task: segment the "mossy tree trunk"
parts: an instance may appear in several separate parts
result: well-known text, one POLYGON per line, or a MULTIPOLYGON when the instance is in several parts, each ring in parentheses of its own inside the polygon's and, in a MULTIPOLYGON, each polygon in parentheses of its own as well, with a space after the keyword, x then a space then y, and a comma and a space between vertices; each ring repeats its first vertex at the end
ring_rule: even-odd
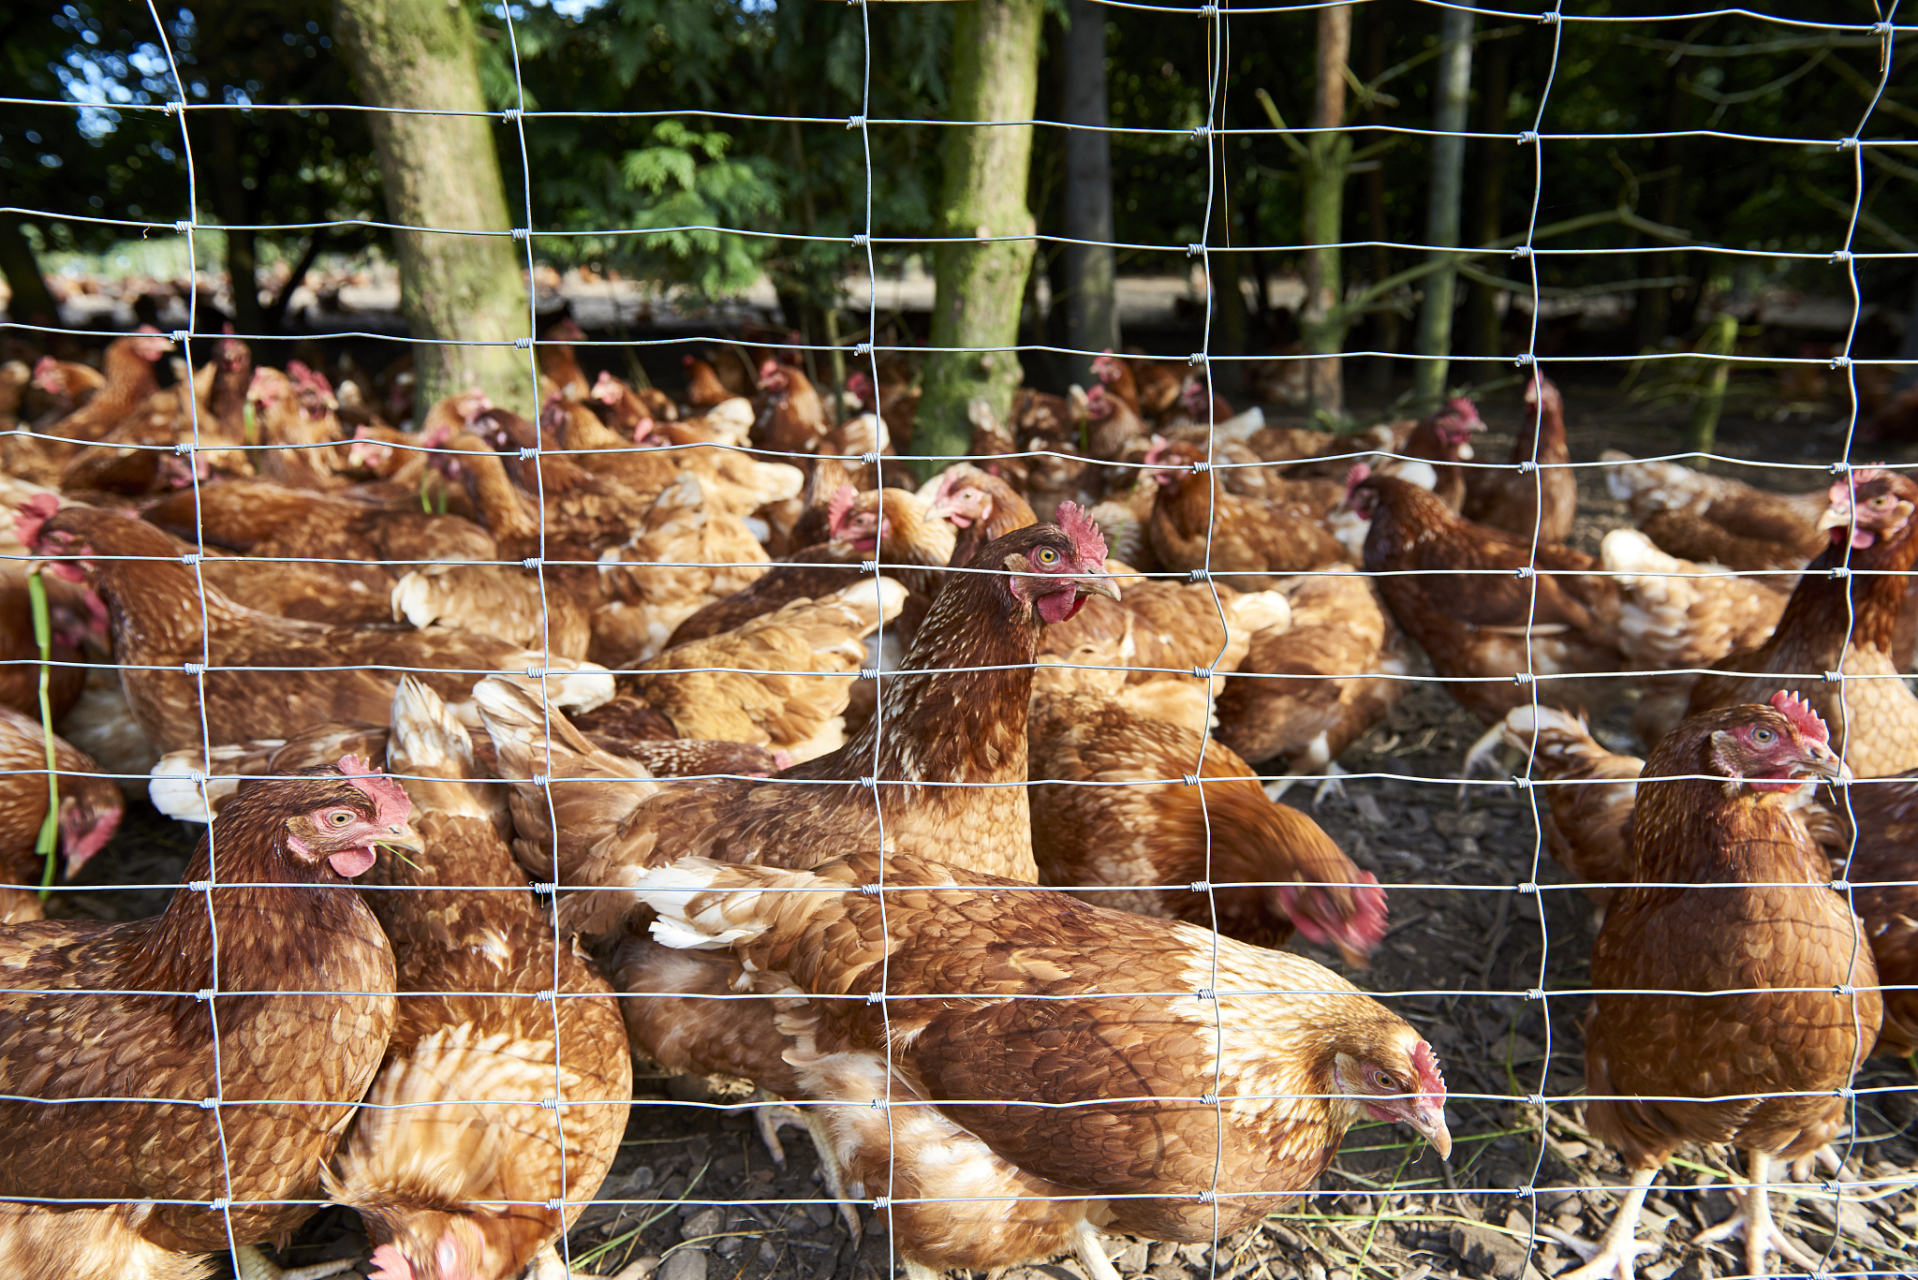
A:
MULTIPOLYGON (((1457 247, 1460 237, 1466 123, 1471 76, 1473 14, 1467 9, 1446 9, 1441 20, 1441 39, 1445 50, 1439 59, 1435 87, 1434 128, 1440 133, 1431 143, 1432 172, 1427 221, 1427 243, 1438 248, 1457 247)), ((1451 349, 1457 273, 1457 254, 1434 252, 1432 257, 1445 263, 1426 280, 1418 330, 1418 355, 1440 358, 1418 361, 1413 388, 1420 413, 1443 398, 1451 349)))
MULTIPOLYGON (((531 410, 534 390, 526 356, 512 347, 440 345, 448 341, 506 341, 530 335, 521 249, 512 238, 405 230, 393 232, 399 264, 403 312, 412 337, 437 340, 415 348, 416 402, 421 413, 438 398, 477 385, 503 404, 531 410)), ((335 26, 366 104, 479 112, 485 108, 479 81, 472 19, 466 7, 441 0, 335 0, 335 26)), ((370 127, 380 160, 389 215, 395 224, 505 233, 511 226, 492 134, 493 122, 482 117, 374 112, 370 127)))
MULTIPOLYGON (((1478 140, 1479 157, 1472 174, 1475 197, 1474 231, 1469 242, 1479 245, 1491 244, 1500 238, 1504 178, 1510 156, 1517 150, 1510 137, 1494 136, 1478 140)), ((1480 60, 1481 133, 1504 135, 1508 127, 1510 41, 1493 41, 1480 60)), ((1465 324, 1465 345, 1469 355, 1498 356, 1501 350, 1501 323, 1497 308, 1500 290, 1481 281, 1470 286, 1465 324)))
MULTIPOLYGON (((1304 163, 1303 242, 1315 246, 1304 254, 1305 299, 1300 317, 1304 352, 1327 357, 1307 362, 1308 389, 1314 416, 1335 422, 1343 418, 1342 346, 1346 323, 1340 303, 1343 295, 1338 241, 1342 238, 1343 192, 1353 150, 1349 133, 1342 132, 1310 134, 1304 163)), ((1351 5, 1339 4, 1319 10, 1312 126, 1316 129, 1338 129, 1344 118, 1346 95, 1345 71, 1350 50, 1351 5)))
MULTIPOLYGON (((936 292, 930 337, 933 348, 1010 347, 1015 343, 1027 276, 1034 253, 1034 219, 1026 204, 1032 140, 1030 124, 949 128, 943 146, 944 173, 938 234, 985 241, 939 245, 935 257, 936 292), (1018 237, 986 242, 985 237, 1018 237)), ((955 120, 1031 120, 1035 104, 1042 0, 972 0, 955 8, 951 108, 955 120)), ((947 456, 963 455, 971 436, 966 403, 982 397, 997 417, 1005 417, 1023 371, 1013 351, 935 351, 926 363, 914 445, 916 452, 947 456)))

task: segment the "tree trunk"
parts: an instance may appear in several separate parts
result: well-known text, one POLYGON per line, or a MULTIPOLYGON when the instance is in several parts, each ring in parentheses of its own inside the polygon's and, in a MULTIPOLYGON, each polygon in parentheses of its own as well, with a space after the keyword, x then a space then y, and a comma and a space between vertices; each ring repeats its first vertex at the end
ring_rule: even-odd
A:
POLYGON ((258 295, 256 232, 234 226, 254 222, 241 180, 234 112, 212 112, 213 165, 205 175, 205 188, 216 214, 227 227, 225 256, 233 301, 233 320, 236 331, 247 336, 264 333, 264 318, 258 295))
MULTIPOLYGON (((1207 284, 1212 300, 1212 321, 1207 350, 1213 355, 1232 358, 1246 352, 1247 323, 1245 301, 1241 286, 1242 270, 1241 254, 1229 251, 1233 241, 1231 226, 1231 184, 1225 140, 1215 132, 1207 143, 1213 148, 1214 174, 1211 222, 1207 242, 1212 250, 1207 256, 1209 275, 1207 284)), ((1209 386, 1216 393, 1229 398, 1240 394, 1243 363, 1229 359, 1206 367, 1209 386)), ((1215 128, 1225 128, 1225 106, 1222 94, 1215 128)))
MULTIPOLYGON (((1034 252, 1034 220, 1026 205, 1032 135, 1030 124, 1011 126, 954 127, 946 131, 939 235, 978 238, 1004 236, 1020 238, 979 244, 941 244, 935 255, 935 299, 930 339, 933 348, 1011 347, 1016 341, 1026 278, 1034 252)), ((951 108, 955 120, 1031 120, 1035 103, 1042 0, 972 0, 955 8, 951 108)), ((937 456, 962 456, 971 437, 967 401, 982 397, 996 417, 1005 418, 1023 372, 1015 352, 1009 351, 934 351, 927 360, 915 437, 915 451, 937 456)))
MULTIPOLYGON (((1682 162, 1681 138, 1671 135, 1684 127, 1688 97, 1682 85, 1684 59, 1680 57, 1668 68, 1661 127, 1668 135, 1655 140, 1650 158, 1654 171, 1668 171, 1682 162)), ((1672 286, 1650 286, 1637 290, 1634 312, 1635 341, 1639 350, 1659 350, 1673 329, 1672 286)), ((1682 173, 1666 173, 1661 177, 1658 203, 1653 217, 1667 227, 1675 225, 1684 188, 1692 178, 1682 173)), ((1634 261, 1639 274, 1646 276, 1683 275, 1684 254, 1653 253, 1634 261)))
MULTIPOLYGON (((1382 280, 1391 274, 1390 229, 1385 207, 1385 166, 1377 162, 1366 175, 1366 196, 1369 236, 1375 242, 1370 249, 1372 280, 1382 280)), ((1385 69, 1386 28, 1383 9, 1372 5, 1365 13, 1367 54, 1364 80, 1368 84, 1377 83, 1385 69)), ((1401 344, 1400 317, 1396 309, 1388 306, 1372 313, 1373 343, 1380 352, 1398 353, 1401 344)), ((1391 398, 1395 369, 1391 356, 1372 358, 1368 378, 1372 392, 1383 399, 1391 398)), ((1374 98, 1367 109, 1368 122, 1376 126, 1385 124, 1383 103, 1374 98)))
MULTIPOLYGON (((1314 415, 1335 421, 1343 418, 1342 344, 1345 326, 1338 304, 1342 295, 1338 242, 1341 237, 1344 186, 1351 153, 1350 135, 1341 133, 1312 133, 1307 144, 1308 155, 1304 164, 1303 241, 1311 246, 1304 255, 1305 298, 1301 318, 1303 347, 1307 354, 1324 354, 1327 358, 1307 362, 1308 389, 1314 415)), ((1350 47, 1351 5, 1341 3, 1319 10, 1312 127, 1337 129, 1343 122, 1346 92, 1344 77, 1350 47)))
MULTIPOLYGON (((1497 241, 1501 234, 1501 210, 1504 174, 1515 146, 1509 137, 1492 137, 1481 140, 1481 159, 1474 176, 1476 199, 1475 230, 1470 242, 1481 246, 1497 241)), ((1493 41, 1481 62, 1480 89, 1482 107, 1481 130, 1489 134, 1505 134, 1508 125, 1510 49, 1508 40, 1493 41)), ((1470 286, 1466 319, 1465 347, 1471 355, 1497 357, 1501 347, 1497 301, 1501 290, 1476 281, 1470 286)))
MULTIPOLYGON (((1105 9, 1091 0, 1067 0, 1068 26, 1064 32, 1061 105, 1063 122, 1086 127, 1065 131, 1066 182, 1063 194, 1064 230, 1068 240, 1099 241, 1099 245, 1066 244, 1063 251, 1065 289, 1053 306, 1064 304, 1066 345, 1080 351, 1117 350, 1120 336, 1116 303, 1111 174, 1108 123, 1105 9)), ((1070 380, 1091 387, 1091 356, 1069 356, 1070 380)))
MULTIPOLYGON (((436 340, 414 348, 419 412, 443 396, 477 385, 503 404, 530 410, 535 396, 529 362, 511 346, 438 345, 448 341, 506 342, 531 335, 521 251, 512 238, 403 230, 393 232, 399 265, 403 312, 412 337, 436 340)), ((466 7, 437 0, 335 0, 335 26, 364 99, 369 105, 475 111, 486 109, 479 83, 472 20, 466 7)), ((374 111, 369 122, 381 165, 388 213, 395 224, 505 233, 511 226, 489 119, 475 116, 419 115, 374 111)))
MULTIPOLYGON (((1471 74, 1473 13, 1466 9, 1445 9, 1440 26, 1444 50, 1439 59, 1435 87, 1434 126, 1439 135, 1431 142, 1432 171, 1427 224, 1427 243, 1441 250, 1459 245, 1465 138, 1471 74)), ((1426 281, 1419 323, 1417 351, 1420 355, 1439 358, 1418 361, 1414 377, 1415 403, 1421 412, 1443 399, 1450 352, 1457 272, 1455 254, 1436 252, 1431 257, 1452 263, 1437 270, 1426 281)))
POLYGON ((33 247, 22 232, 15 215, 0 215, 0 273, 4 274, 11 291, 7 314, 14 323, 56 326, 60 324, 58 309, 39 269, 33 247))

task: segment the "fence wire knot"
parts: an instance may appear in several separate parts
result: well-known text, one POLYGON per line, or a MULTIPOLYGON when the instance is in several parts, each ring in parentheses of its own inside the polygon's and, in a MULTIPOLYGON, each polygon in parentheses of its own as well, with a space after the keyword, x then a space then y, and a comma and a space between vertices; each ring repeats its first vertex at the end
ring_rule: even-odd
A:
POLYGON ((1526 130, 1517 135, 1516 142, 1520 146, 1538 142, 1539 135, 1536 131, 1530 130, 1526 130))
MULTIPOLYGON (((532 345, 532 339, 529 337, 514 337, 513 342, 515 349, 522 350, 530 349, 532 345)), ((514 238, 519 238, 517 231, 514 238)))
POLYGON ((548 775, 538 773, 534 773, 529 780, 530 784, 536 787, 545 787, 549 781, 548 775))
POLYGON ((1851 366, 1852 362, 1851 358, 1846 355, 1840 355, 1832 358, 1829 367, 1834 370, 1842 370, 1847 369, 1851 366))
POLYGON ((539 667, 529 667, 525 673, 528 678, 540 679, 545 677, 549 672, 549 668, 539 667))
POLYGON ((1512 777, 1512 784, 1522 790, 1530 788, 1533 784, 1533 779, 1525 776, 1513 774, 1512 777))
POLYGON ((1190 892, 1197 893, 1201 893, 1208 892, 1211 887, 1210 882, 1202 880, 1192 882, 1188 887, 1190 892))
POLYGON ((1197 1193, 1196 1199, 1199 1204, 1209 1204, 1214 1202, 1216 1198, 1216 1192, 1209 1190, 1204 1190, 1197 1193))
POLYGON ((860 455, 860 461, 863 466, 873 466, 878 464, 881 458, 881 454, 877 451, 868 451, 860 455))
POLYGON ((1536 894, 1538 890, 1537 884, 1533 882, 1524 882, 1517 886, 1517 892, 1522 895, 1536 894))
POLYGON ((1208 1092, 1200 1095, 1200 1100, 1202 1105, 1211 1106, 1217 1105, 1220 1099, 1220 1094, 1208 1092))
POLYGON ((858 782, 861 787, 868 788, 876 788, 876 777, 873 775, 861 775, 858 782))
POLYGON ((847 127, 848 130, 857 129, 864 129, 866 122, 866 117, 863 115, 853 115, 848 118, 847 127))
POLYGON ((1526 685, 1534 683, 1535 678, 1533 674, 1529 672, 1517 672, 1514 676, 1515 684, 1522 685, 1526 685))
POLYGON ((539 448, 536 446, 526 446, 519 449, 518 456, 520 460, 536 460, 539 454, 539 448))
POLYGON ((1203 680, 1210 680, 1214 674, 1214 670, 1210 668, 1206 668, 1195 665, 1192 669, 1192 674, 1195 678, 1203 680))
POLYGON ((1512 258, 1521 260, 1531 258, 1533 251, 1529 245, 1519 245, 1514 248, 1512 252, 1512 258))
POLYGON ((540 1108, 548 1110, 557 1110, 559 1101, 555 1098, 542 1098, 539 1102, 540 1108))
POLYGON ((1830 464, 1829 469, 1832 475, 1844 475, 1849 473, 1852 469, 1851 464, 1847 461, 1841 461, 1830 464))
POLYGON ((543 562, 539 556, 526 557, 522 562, 522 567, 529 570, 537 570, 541 568, 543 562))
POLYGON ((1829 886, 1834 892, 1843 893, 1849 893, 1851 886, 1849 881, 1843 878, 1838 878, 1831 881, 1829 886))
MULTIPOLYGON (((213 883, 209 880, 197 880, 189 883, 188 886, 191 892, 199 893, 209 891, 213 883)), ((205 994, 211 995, 210 988, 205 994)))
POLYGON ((1517 367, 1526 367, 1532 365, 1536 359, 1531 352, 1525 352, 1516 356, 1514 362, 1517 367))
POLYGON ((1187 244, 1186 253, 1189 258, 1192 257, 1202 256, 1205 252, 1206 248, 1204 244, 1199 242, 1193 242, 1187 244))
POLYGON ((1183 785, 1188 786, 1194 786, 1198 784, 1199 780, 1198 775, 1190 773, 1182 774, 1183 785))
POLYGON ((1514 1194, 1521 1198, 1531 1198, 1535 1196, 1536 1192, 1536 1188, 1530 1185, 1526 1185, 1514 1189, 1514 1194))
POLYGON ((1860 141, 1856 136, 1840 139, 1837 144, 1837 149, 1842 152, 1852 150, 1859 147, 1860 141))
POLYGON ((163 107, 163 116, 169 117, 183 112, 185 105, 184 100, 168 100, 163 107))
POLYGON ((874 680, 878 679, 880 673, 877 667, 867 667, 861 669, 857 678, 864 680, 874 680))
POLYGON ((196 566, 200 564, 202 559, 201 553, 186 553, 181 556, 180 560, 183 565, 190 567, 196 566))
POLYGON ((1545 992, 1540 988, 1532 988, 1527 990, 1525 997, 1527 1001, 1542 1001, 1545 997, 1545 992))
POLYGON ((507 108, 502 111, 502 116, 503 122, 510 123, 514 123, 520 120, 522 114, 520 110, 516 108, 507 108))
POLYGON ((187 662, 183 663, 183 671, 189 675, 199 675, 204 673, 207 669, 206 664, 193 662, 187 662))
POLYGON ((1188 581, 1192 583, 1203 583, 1211 580, 1210 570, 1203 568, 1189 570, 1188 581))
POLYGON ((879 566, 878 560, 873 560, 860 562, 860 571, 862 574, 871 573, 877 573, 879 566))
MULTIPOLYGON (((1833 989, 1835 995, 1842 998, 1856 994, 1856 988, 1851 984, 1838 984, 1833 989)), ((1847 1091, 1841 1088, 1839 1096, 1848 1096, 1847 1091)))
POLYGON ((543 1003, 553 1003, 556 999, 556 991, 549 989, 536 993, 536 1002, 543 1003))
POLYGON ((870 236, 866 233, 856 233, 851 238, 851 244, 855 247, 866 247, 870 245, 870 236))
POLYGON ((1856 1098, 1857 1094, 1855 1089, 1849 1086, 1840 1086, 1835 1091, 1835 1096, 1846 1099, 1856 1098))
MULTIPOLYGON (((174 222, 173 226, 176 233, 181 234, 188 234, 192 231, 194 224, 190 219, 179 219, 174 222)), ((181 334, 184 331, 174 331, 181 334)))
POLYGON ((884 992, 868 992, 866 998, 866 1002, 870 1005, 875 1005, 883 1003, 887 998, 884 992))
POLYGON ((1217 1000, 1216 992, 1213 988, 1207 987, 1200 987, 1195 992, 1195 998, 1201 1001, 1206 1001, 1217 1000))
POLYGON ((1852 253, 1847 250, 1838 250, 1831 255, 1830 262, 1835 265, 1844 265, 1849 264, 1852 260, 1852 253))
POLYGON ((1518 566, 1514 571, 1515 578, 1522 580, 1535 577, 1535 570, 1530 566, 1518 566))
POLYGON ((216 994, 215 990, 211 988, 202 988, 195 992, 195 998, 197 1002, 209 1002, 216 994))
POLYGON ((1844 680, 1844 674, 1840 671, 1833 670, 1824 672, 1822 677, 1825 682, 1832 683, 1842 683, 1844 680))
POLYGON ((874 349, 872 343, 863 341, 856 344, 853 350, 853 354, 857 357, 863 357, 871 355, 874 349))
POLYGON ((1204 474, 1210 471, 1212 467, 1211 462, 1201 461, 1195 461, 1191 466, 1191 471, 1195 474, 1204 474))
POLYGON ((176 456, 191 456, 195 451, 196 447, 194 443, 190 441, 176 443, 175 450, 176 456))
POLYGON ((1208 139, 1211 133, 1210 125, 1201 125, 1193 129, 1191 136, 1193 141, 1199 141, 1208 139))
POLYGON ((560 885, 556 882, 547 882, 543 883, 536 883, 531 886, 532 891, 537 895, 546 896, 553 896, 558 892, 560 885))

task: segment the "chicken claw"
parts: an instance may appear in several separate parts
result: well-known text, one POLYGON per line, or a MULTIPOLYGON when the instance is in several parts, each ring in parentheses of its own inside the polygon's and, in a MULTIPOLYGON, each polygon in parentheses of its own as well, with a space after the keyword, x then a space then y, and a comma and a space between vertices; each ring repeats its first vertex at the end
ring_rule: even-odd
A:
POLYGON ((1799 1268, 1812 1272, 1822 1269, 1819 1258, 1779 1231, 1771 1214, 1767 1184, 1772 1157, 1765 1152, 1749 1152, 1749 1184, 1743 1191, 1734 1193, 1742 1207, 1733 1216, 1695 1236, 1692 1243, 1703 1244, 1717 1243, 1735 1236, 1745 1239, 1747 1272, 1749 1276, 1761 1278, 1768 1274, 1765 1264, 1767 1253, 1774 1251, 1799 1268))
POLYGON ((1540 1230, 1571 1249, 1581 1257, 1584 1264, 1574 1270, 1562 1273, 1555 1280, 1605 1280, 1611 1276, 1619 1280, 1632 1280, 1637 1259, 1642 1256, 1656 1256, 1664 1247, 1657 1242, 1636 1240, 1635 1235, 1644 1200, 1657 1171, 1656 1167, 1634 1171, 1631 1187, 1607 1231, 1596 1246, 1548 1224, 1541 1224, 1540 1230))
POLYGON ((282 1268, 273 1262, 255 1245, 240 1245, 233 1252, 234 1267, 239 1280, 321 1280, 357 1266, 354 1258, 344 1258, 293 1269, 282 1268))
POLYGON ((1316 809, 1329 794, 1345 800, 1346 793, 1341 779, 1351 775, 1334 762, 1325 762, 1314 769, 1309 766, 1304 772, 1279 776, 1265 783, 1263 788, 1268 798, 1275 803, 1281 802, 1282 798, 1291 787, 1314 778, 1320 779, 1313 792, 1312 806, 1316 809))
MULTIPOLYGON (((826 1188, 837 1204, 842 1219, 855 1241, 861 1237, 863 1224, 847 1190, 843 1174, 829 1136, 816 1113, 817 1108, 783 1104, 755 1106, 753 1113, 755 1124, 762 1142, 775 1164, 784 1169, 785 1152, 778 1134, 779 1129, 790 1126, 803 1128, 813 1142, 826 1188)), ((773 1095, 760 1091, 756 1096, 770 1101, 773 1095)))

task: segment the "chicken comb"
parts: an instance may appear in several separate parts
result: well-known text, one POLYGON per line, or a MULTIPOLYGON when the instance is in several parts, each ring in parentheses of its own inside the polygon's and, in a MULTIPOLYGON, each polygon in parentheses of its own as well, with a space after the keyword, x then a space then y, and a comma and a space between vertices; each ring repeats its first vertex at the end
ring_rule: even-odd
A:
POLYGON ((16 535, 20 542, 30 550, 34 549, 37 540, 45 523, 61 509, 57 495, 39 492, 18 507, 15 522, 16 535))
POLYGON ((1447 402, 1446 410, 1453 416, 1467 423, 1475 424, 1483 430, 1483 423, 1474 401, 1466 397, 1455 397, 1447 402))
POLYGON ((1348 503, 1358 486, 1372 476, 1372 470, 1368 463, 1359 462, 1350 466, 1345 479, 1345 492, 1348 503))
POLYGON ((330 397, 333 393, 330 382, 324 375, 313 369, 300 360, 288 360, 286 368, 287 376, 297 385, 330 397))
POLYGON ((1809 705, 1789 690, 1778 690, 1770 700, 1770 705, 1788 718, 1800 733, 1823 744, 1829 745, 1829 730, 1827 725, 1809 705))
POLYGON ((1169 447, 1169 442, 1161 435, 1155 434, 1150 437, 1149 446, 1143 460, 1146 466, 1151 466, 1159 462, 1169 447))
POLYGON ((337 766, 350 783, 373 801, 375 806, 375 822, 384 825, 394 825, 405 821, 411 813, 412 804, 407 794, 399 784, 386 776, 366 759, 356 755, 349 754, 342 757, 337 766))
POLYGON ((33 382, 40 390, 56 395, 65 389, 59 374, 58 361, 51 355, 43 355, 34 365, 32 376, 33 382))
POLYGON ((1107 547, 1102 529, 1079 505, 1068 500, 1060 504, 1056 514, 1057 523, 1070 540, 1083 567, 1102 571, 1107 558, 1107 547))
POLYGON ((1842 476, 1831 485, 1828 491, 1829 501, 1835 506, 1842 503, 1848 508, 1857 489, 1885 475, 1885 469, 1879 466, 1854 467, 1847 476, 1842 476))
POLYGON ((1525 405, 1537 408, 1543 406, 1557 407, 1562 410, 1562 397, 1556 385, 1542 373, 1535 373, 1532 379, 1527 382, 1524 398, 1525 405))
MULTIPOLYGON (((607 405, 617 404, 623 396, 623 389, 608 371, 602 370, 589 392, 590 398, 607 405)), ((684 358, 689 361, 693 358, 689 356, 684 358)))
POLYGON ((1413 1065, 1419 1076, 1419 1093, 1432 1094, 1442 1099, 1446 1096, 1446 1089, 1437 1058, 1429 1043, 1421 1039, 1414 1048, 1412 1055, 1413 1065))
POLYGON ((837 488, 829 501, 827 509, 829 534, 833 537, 838 537, 847 518, 857 500, 857 492, 851 484, 842 484, 837 488))
POLYGON ((1111 347, 1106 347, 1091 363, 1091 370, 1101 382, 1116 381, 1120 375, 1120 367, 1111 347))

